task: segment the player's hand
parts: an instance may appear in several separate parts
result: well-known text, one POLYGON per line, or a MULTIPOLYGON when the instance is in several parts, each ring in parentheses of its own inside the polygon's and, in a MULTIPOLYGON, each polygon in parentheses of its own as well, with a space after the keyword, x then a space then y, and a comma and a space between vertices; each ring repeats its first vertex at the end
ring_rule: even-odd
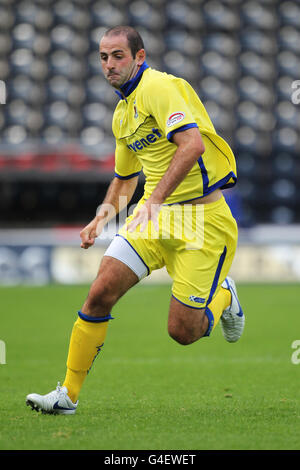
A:
POLYGON ((106 222, 103 218, 99 217, 95 217, 80 233, 81 243, 81 248, 86 249, 94 245, 95 241, 95 240, 100 234, 102 230, 102 229, 106 222))
POLYGON ((152 221, 155 229, 158 233, 159 230, 158 217, 161 205, 157 204, 151 204, 146 201, 139 209, 132 220, 128 224, 126 229, 130 232, 134 232, 139 225, 140 227, 140 232, 144 232, 144 231, 148 225, 149 221, 152 221))

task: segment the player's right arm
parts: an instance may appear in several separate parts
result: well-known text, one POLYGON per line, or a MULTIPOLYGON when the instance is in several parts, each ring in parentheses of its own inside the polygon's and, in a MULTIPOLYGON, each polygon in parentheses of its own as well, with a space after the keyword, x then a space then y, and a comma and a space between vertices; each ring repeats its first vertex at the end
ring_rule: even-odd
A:
POLYGON ((141 170, 141 165, 132 151, 129 150, 124 140, 120 139, 116 139, 115 166, 115 177, 112 181, 109 187, 105 197, 97 212, 96 217, 80 232, 81 242, 81 247, 86 249, 93 245, 96 239, 101 233, 103 227, 130 203, 138 183, 138 176, 141 170))
POLYGON ((121 211, 127 206, 132 198, 138 183, 138 175, 129 179, 120 179, 119 177, 115 177, 112 181, 109 187, 104 200, 99 208, 95 217, 80 233, 81 243, 81 248, 87 249, 95 244, 95 239, 101 234, 103 227, 121 211))

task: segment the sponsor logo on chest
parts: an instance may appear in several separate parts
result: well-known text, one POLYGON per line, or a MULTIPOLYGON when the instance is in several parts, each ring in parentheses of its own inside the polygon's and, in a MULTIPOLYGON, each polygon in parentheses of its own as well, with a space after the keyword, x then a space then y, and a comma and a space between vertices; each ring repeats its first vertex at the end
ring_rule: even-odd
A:
POLYGON ((146 148, 157 141, 157 140, 161 138, 162 136, 161 132, 156 128, 152 128, 152 133, 150 133, 143 138, 139 139, 141 140, 136 140, 130 144, 127 145, 128 148, 133 151, 136 152, 145 148, 146 148))

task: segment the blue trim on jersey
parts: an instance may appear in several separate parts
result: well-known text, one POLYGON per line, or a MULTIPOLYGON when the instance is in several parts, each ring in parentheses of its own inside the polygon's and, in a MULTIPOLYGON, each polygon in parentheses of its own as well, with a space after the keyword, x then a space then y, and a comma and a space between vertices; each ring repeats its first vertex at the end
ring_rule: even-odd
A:
POLYGON ((78 315, 82 320, 94 323, 98 323, 105 322, 111 319, 115 319, 110 314, 106 316, 102 317, 98 317, 90 316, 85 314, 80 311, 78 311, 78 315))
POLYGON ((211 302, 214 294, 218 285, 218 283, 220 275, 225 259, 227 252, 227 247, 225 246, 223 251, 221 255, 220 256, 218 264, 213 281, 209 296, 207 301, 207 305, 209 305, 211 302))
POLYGON ((220 275, 225 259, 227 251, 227 247, 225 246, 223 251, 220 257, 213 281, 209 296, 205 310, 209 323, 208 329, 207 330, 204 336, 209 336, 213 327, 214 323, 214 317, 212 312, 208 306, 210 304, 217 287, 220 275))
POLYGON ((140 171, 126 176, 122 176, 118 174, 115 171, 115 177, 116 177, 122 180, 127 180, 139 175, 140 173, 140 171))
POLYGON ((234 172, 230 172, 230 173, 213 185, 208 188, 208 192, 207 194, 211 193, 213 191, 218 188, 223 189, 234 187, 237 181, 237 177, 234 172), (228 183, 228 181, 232 178, 234 180, 232 183, 228 183))
POLYGON ((126 99, 123 97, 127 97, 135 90, 139 83, 142 77, 143 72, 148 68, 149 68, 148 64, 144 61, 136 75, 133 78, 122 85, 120 87, 121 92, 117 91, 115 91, 118 96, 122 99, 126 99))
POLYGON ((203 336, 205 337, 210 336, 210 334, 212 330, 214 323, 214 317, 212 311, 207 307, 206 306, 205 313, 207 317, 209 323, 208 328, 206 332, 203 336))
POLYGON ((223 178, 213 185, 208 188, 206 193, 187 200, 175 201, 177 202, 162 204, 164 206, 169 206, 177 204, 181 204, 193 201, 193 200, 200 199, 208 195, 214 191, 219 188, 222 189, 226 189, 235 186, 237 179, 236 175, 232 172, 230 172, 227 176, 223 178), (234 178, 234 182, 226 184, 230 178, 234 178))
POLYGON ((198 160, 198 163, 201 171, 203 186, 203 195, 205 195, 209 192, 208 191, 209 180, 206 168, 204 164, 202 156, 200 156, 198 160))
POLYGON ((142 258, 139 254, 131 244, 125 237, 119 234, 117 234, 115 235, 120 237, 128 243, 128 244, 139 258, 145 266, 148 272, 148 276, 150 274, 150 270, 149 268, 142 258))
POLYGON ((198 127, 197 123, 191 123, 182 126, 174 130, 169 132, 167 135, 167 139, 170 141, 172 137, 175 133, 184 131, 190 128, 197 127, 198 129, 198 127))

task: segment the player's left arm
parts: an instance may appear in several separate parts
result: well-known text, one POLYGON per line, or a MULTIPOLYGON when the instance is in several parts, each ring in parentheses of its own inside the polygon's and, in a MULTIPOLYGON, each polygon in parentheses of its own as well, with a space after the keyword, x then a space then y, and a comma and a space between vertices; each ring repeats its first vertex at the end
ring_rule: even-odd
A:
POLYGON ((183 131, 174 133, 172 140, 177 147, 168 169, 157 185, 149 198, 140 209, 127 227, 129 231, 134 231, 136 227, 140 225, 140 230, 143 231, 146 227, 150 219, 158 231, 158 225, 157 220, 159 211, 161 206, 183 180, 192 168, 195 163, 204 152, 205 148, 201 135, 197 127, 193 127, 183 131))

